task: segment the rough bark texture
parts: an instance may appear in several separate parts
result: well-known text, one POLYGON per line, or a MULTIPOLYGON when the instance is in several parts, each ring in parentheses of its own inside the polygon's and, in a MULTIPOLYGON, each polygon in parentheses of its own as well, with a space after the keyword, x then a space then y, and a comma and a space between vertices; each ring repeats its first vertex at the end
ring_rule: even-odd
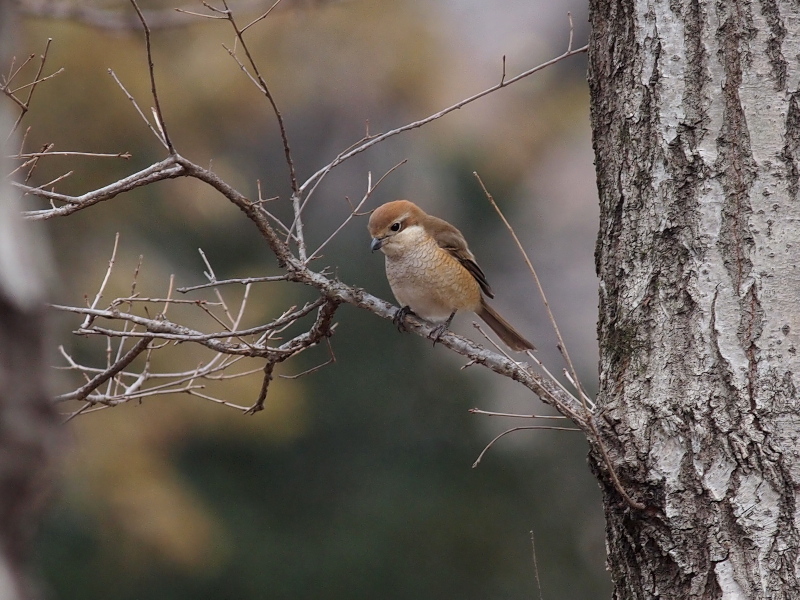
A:
POLYGON ((609 563, 617 599, 800 599, 799 561, 800 417, 796 388, 800 371, 800 165, 800 4, 781 0, 675 0, 671 1, 591 0, 590 60, 591 112, 602 220, 596 256, 600 279, 601 415, 597 423, 623 486, 648 508, 641 512, 625 505, 609 484, 605 490, 609 563))

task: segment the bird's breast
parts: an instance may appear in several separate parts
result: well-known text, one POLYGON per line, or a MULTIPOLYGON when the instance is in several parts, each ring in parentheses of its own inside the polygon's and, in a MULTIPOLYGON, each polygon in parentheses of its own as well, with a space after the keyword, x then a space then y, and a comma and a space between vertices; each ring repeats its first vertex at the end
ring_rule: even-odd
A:
POLYGON ((453 312, 461 310, 475 311, 480 307, 481 295, 479 284, 460 262, 430 239, 414 245, 402 252, 386 256, 386 274, 394 295, 401 306, 409 306, 414 313, 427 320, 438 322, 445 321, 453 312))

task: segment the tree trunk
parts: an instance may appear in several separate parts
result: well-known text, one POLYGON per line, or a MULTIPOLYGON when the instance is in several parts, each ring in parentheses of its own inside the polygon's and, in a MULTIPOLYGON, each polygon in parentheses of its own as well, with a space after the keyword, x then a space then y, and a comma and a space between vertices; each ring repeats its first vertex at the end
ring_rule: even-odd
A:
MULTIPOLYGON (((39 595, 29 575, 30 546, 49 483, 49 463, 61 439, 57 417, 46 383, 48 368, 44 346, 45 336, 43 254, 43 241, 21 217, 17 193, 10 186, 6 174, 13 170, 4 157, 17 151, 16 138, 6 139, 16 117, 12 112, 14 105, 7 101, 0 108, 0 135, 5 143, 0 143, 0 280, 0 600, 28 600, 39 595)), ((0 0, 0 64, 8 66, 13 26, 9 0, 0 0)))
POLYGON ((596 256, 600 285, 600 433, 622 487, 646 508, 639 510, 620 500, 601 461, 593 461, 604 487, 609 565, 617 599, 677 598, 800 599, 798 492, 800 488, 800 418, 796 388, 800 365, 800 105, 800 4, 775 0, 682 0, 666 1, 592 0, 589 80, 601 217, 596 256))

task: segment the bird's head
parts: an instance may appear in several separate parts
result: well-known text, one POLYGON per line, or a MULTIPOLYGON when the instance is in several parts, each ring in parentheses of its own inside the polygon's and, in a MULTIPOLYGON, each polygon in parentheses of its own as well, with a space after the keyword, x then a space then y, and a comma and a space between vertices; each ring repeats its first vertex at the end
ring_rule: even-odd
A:
POLYGON ((427 215, 415 204, 407 200, 397 200, 385 204, 377 208, 372 214, 369 220, 368 229, 372 238, 371 245, 372 252, 379 249, 389 256, 402 253, 406 247, 417 243, 419 238, 425 234, 423 222, 427 215))

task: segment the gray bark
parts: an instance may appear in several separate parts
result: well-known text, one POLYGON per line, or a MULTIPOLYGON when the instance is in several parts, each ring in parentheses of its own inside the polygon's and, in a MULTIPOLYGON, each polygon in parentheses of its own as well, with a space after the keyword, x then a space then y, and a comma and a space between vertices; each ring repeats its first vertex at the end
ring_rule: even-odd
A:
MULTIPOLYGON (((601 225, 596 255, 600 283, 601 417, 598 424, 622 485, 646 510, 631 509, 605 482, 608 558, 617 599, 673 598, 800 599, 799 561, 800 419, 796 389, 800 372, 800 198, 800 4, 775 0, 686 0, 670 1, 592 0, 590 58, 591 113, 601 207, 601 225)), ((601 463, 594 463, 602 481, 609 479, 601 463)))

